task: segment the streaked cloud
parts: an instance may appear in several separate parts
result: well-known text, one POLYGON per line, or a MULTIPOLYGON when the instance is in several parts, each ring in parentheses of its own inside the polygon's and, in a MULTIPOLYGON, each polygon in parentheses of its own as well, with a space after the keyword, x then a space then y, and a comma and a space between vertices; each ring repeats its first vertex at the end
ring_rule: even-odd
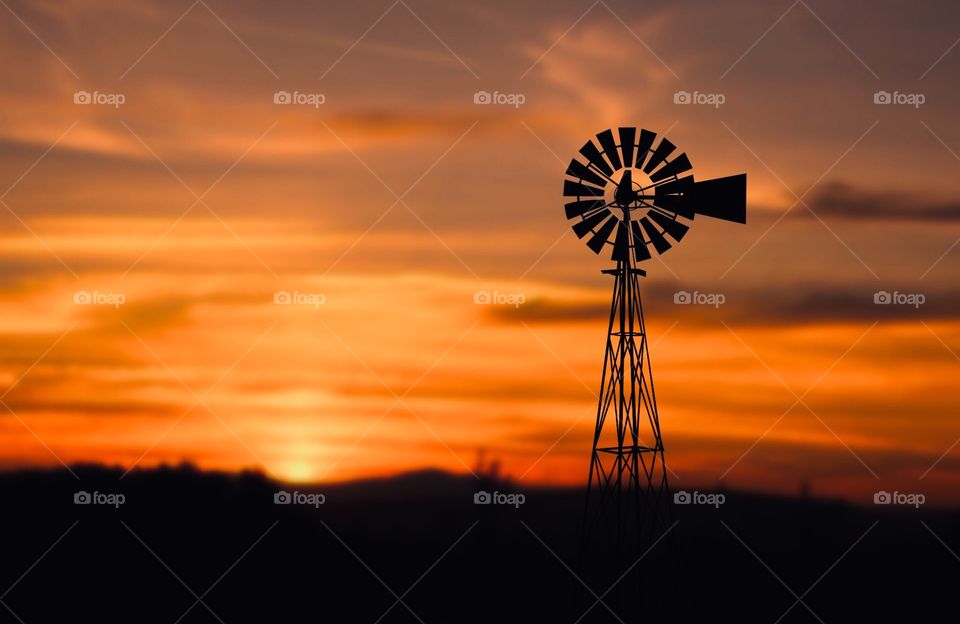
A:
POLYGON ((922 192, 908 192, 889 189, 870 190, 836 181, 824 185, 815 192, 811 198, 810 202, 815 211, 824 218, 832 217, 862 221, 897 220, 915 222, 929 221, 938 222, 952 222, 960 220, 960 202, 954 199, 938 199, 922 192))

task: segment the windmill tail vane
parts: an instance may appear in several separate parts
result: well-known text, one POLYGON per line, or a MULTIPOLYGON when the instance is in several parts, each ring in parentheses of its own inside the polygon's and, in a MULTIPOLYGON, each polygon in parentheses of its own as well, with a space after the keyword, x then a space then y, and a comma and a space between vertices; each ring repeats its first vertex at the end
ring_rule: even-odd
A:
POLYGON ((670 515, 668 479, 649 349, 638 280, 647 273, 638 264, 664 253, 685 237, 697 215, 741 224, 746 223, 746 173, 696 182, 686 153, 675 155, 676 145, 650 130, 625 127, 605 130, 586 142, 567 168, 563 191, 566 217, 573 222, 573 231, 597 255, 608 250, 615 267, 602 271, 614 279, 589 473, 583 531, 584 547, 595 553, 626 553, 652 544, 666 529, 670 515))

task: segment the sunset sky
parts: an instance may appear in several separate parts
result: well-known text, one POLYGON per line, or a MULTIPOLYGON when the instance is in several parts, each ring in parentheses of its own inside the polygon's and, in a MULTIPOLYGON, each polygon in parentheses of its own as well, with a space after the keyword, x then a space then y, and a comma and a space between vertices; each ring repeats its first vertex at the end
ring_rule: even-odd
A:
POLYGON ((748 225, 697 219, 683 243, 647 265, 643 296, 671 484, 796 493, 804 483, 815 493, 866 501, 878 489, 925 492, 931 504, 958 504, 960 480, 960 245, 959 4, 943 0, 914 5, 890 1, 839 4, 822 0, 649 2, 591 1, 455 3, 415 0, 340 3, 106 0, 4 0, 0 9, 0 280, 3 335, 0 341, 0 467, 100 462, 130 468, 188 461, 208 469, 255 469, 295 481, 344 480, 434 466, 467 474, 481 453, 520 483, 585 483, 610 295, 609 260, 596 257, 568 230, 561 193, 565 165, 587 139, 608 127, 637 126, 664 133, 691 159, 697 179, 748 173, 748 225), (674 304, 677 291, 723 294, 721 307, 674 304), (674 103, 679 91, 723 95, 721 106, 674 103), (924 296, 921 305, 873 303, 878 291, 924 296), (522 97, 522 105, 473 103, 477 91, 522 97), (474 304, 482 291, 520 297, 522 304, 474 304), (289 305, 274 304, 280 290, 297 296, 289 305), (299 102, 275 103, 278 91, 297 95, 299 102), (875 104, 876 92, 890 92, 893 104, 875 104))

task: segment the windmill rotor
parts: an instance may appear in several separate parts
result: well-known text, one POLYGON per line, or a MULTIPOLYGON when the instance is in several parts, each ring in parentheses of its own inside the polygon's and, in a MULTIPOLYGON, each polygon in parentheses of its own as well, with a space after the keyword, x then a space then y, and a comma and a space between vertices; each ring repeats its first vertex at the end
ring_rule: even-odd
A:
POLYGON ((597 255, 610 246, 612 260, 641 262, 668 251, 686 235, 697 214, 738 223, 746 223, 746 173, 698 182, 692 173, 692 165, 686 153, 676 154, 677 148, 671 141, 645 129, 622 127, 615 132, 609 129, 599 133, 580 148, 579 153, 583 160, 573 157, 566 171, 563 195, 571 200, 564 205, 567 218, 573 221, 573 231, 597 255))

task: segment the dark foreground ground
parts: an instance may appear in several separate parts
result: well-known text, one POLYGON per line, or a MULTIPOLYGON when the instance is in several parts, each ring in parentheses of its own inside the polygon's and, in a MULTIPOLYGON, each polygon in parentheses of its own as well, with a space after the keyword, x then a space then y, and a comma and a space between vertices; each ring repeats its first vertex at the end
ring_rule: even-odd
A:
POLYGON ((324 488, 325 504, 274 504, 276 490, 294 491, 257 475, 235 476, 200 473, 187 468, 139 472, 118 481, 119 471, 81 467, 76 478, 65 471, 0 474, 2 512, 0 531, 0 622, 31 624, 59 622, 225 622, 428 623, 712 621, 749 622, 829 622, 956 621, 960 566, 960 513, 923 508, 884 506, 861 508, 838 502, 765 497, 727 492, 723 506, 674 506, 671 535, 650 551, 624 580, 608 592, 609 584, 578 568, 578 527, 583 493, 572 490, 526 490, 523 506, 473 504, 476 489, 511 491, 506 485, 430 472, 324 488), (125 495, 122 505, 73 503, 76 492, 125 495))

